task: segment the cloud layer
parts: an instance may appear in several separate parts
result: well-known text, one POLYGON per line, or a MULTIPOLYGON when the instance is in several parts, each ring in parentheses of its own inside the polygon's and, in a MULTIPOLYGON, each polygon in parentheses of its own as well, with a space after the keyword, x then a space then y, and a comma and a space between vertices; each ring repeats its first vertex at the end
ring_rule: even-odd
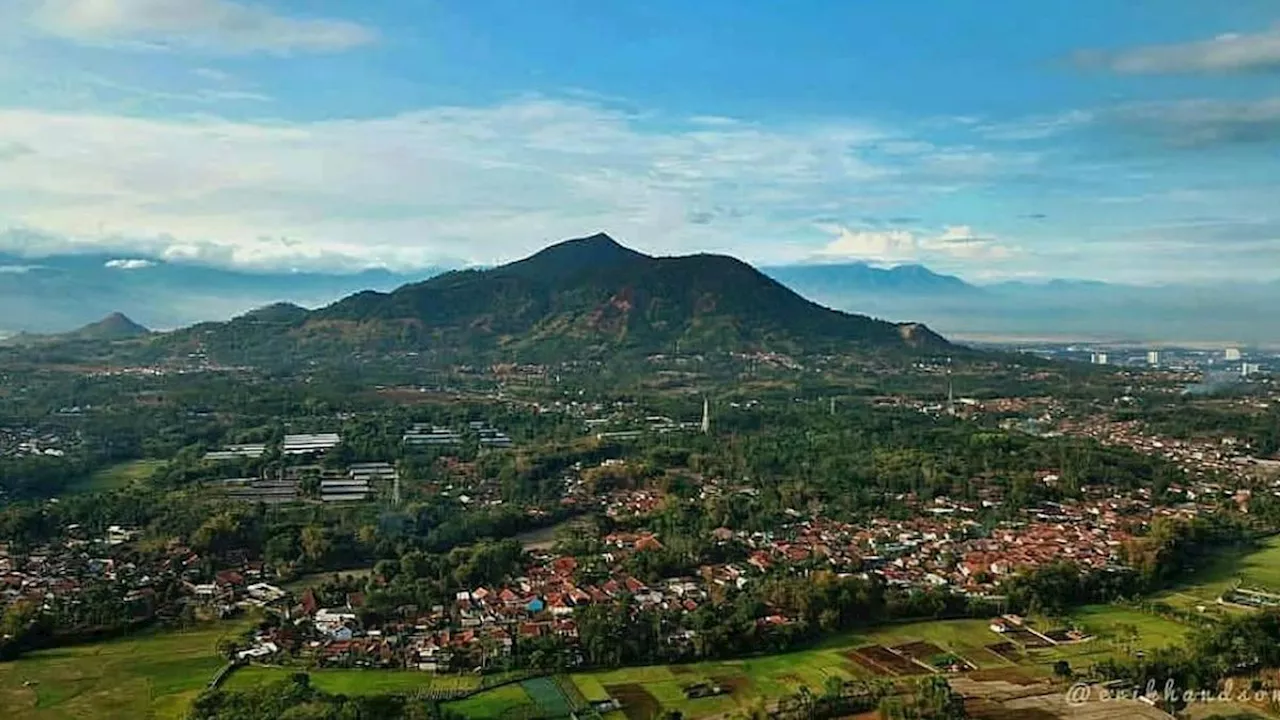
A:
POLYGON ((374 30, 356 23, 334 19, 294 17, 278 14, 263 6, 226 0, 35 0, 31 18, 37 27, 53 35, 78 42, 141 48, 173 47, 223 53, 253 53, 335 52, 369 44, 378 37, 374 30))
POLYGON ((1225 73, 1280 70, 1280 27, 1251 34, 1226 34, 1207 40, 1176 44, 1144 46, 1113 53, 1094 51, 1081 52, 1077 57, 1078 62, 1087 67, 1099 67, 1124 74, 1225 73))
MULTIPOLYGON (((423 265, 447 256, 482 262, 507 259, 548 242, 601 229, 656 252, 712 249, 777 260, 796 254, 785 242, 824 237, 816 224, 948 193, 984 182, 1005 168, 1001 154, 921 145, 919 155, 895 153, 891 162, 881 146, 902 136, 854 121, 768 129, 745 123, 682 121, 631 114, 588 103, 531 98, 492 107, 445 107, 365 120, 232 122, 213 118, 157 120, 105 115, 0 110, 0 135, 29 151, 9 156, 0 175, 0 227, 24 228, 27 247, 62 242, 93 244, 158 256, 242 265, 423 265)), ((1016 154, 1007 167, 1024 172, 1028 159, 1016 154)))
POLYGON ((890 264, 909 262, 932 262, 952 259, 971 260, 1002 260, 1011 257, 1016 251, 993 236, 978 234, 970 226, 948 226, 935 235, 900 229, 887 230, 853 229, 842 226, 825 226, 836 236, 815 255, 818 260, 857 260, 890 264))

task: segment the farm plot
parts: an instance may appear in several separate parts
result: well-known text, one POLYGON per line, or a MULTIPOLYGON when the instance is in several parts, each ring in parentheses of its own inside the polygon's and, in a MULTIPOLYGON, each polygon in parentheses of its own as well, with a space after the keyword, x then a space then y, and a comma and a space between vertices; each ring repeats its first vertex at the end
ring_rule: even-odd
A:
POLYGON ((967 670, 973 670, 977 669, 976 665, 965 658, 955 653, 947 651, 929 642, 918 641, 890 648, 895 653, 937 669, 944 669, 955 667, 967 670))
POLYGON ((649 720, 657 715, 661 707, 657 699, 641 685, 636 684, 605 686, 605 690, 622 704, 624 713, 629 720, 649 720))
POLYGON ((1053 645, 1035 633, 1025 629, 1010 629, 1001 634, 1014 643, 1028 649, 1051 647, 1053 645))
POLYGON ((574 709, 554 679, 546 677, 541 677, 523 681, 520 685, 536 705, 545 717, 554 718, 568 717, 574 709))
POLYGON ((876 665, 883 667, 895 675, 915 675, 928 673, 926 669, 906 658, 880 645, 873 645, 857 649, 854 653, 863 656, 876 665))
POLYGON ((1016 645, 1011 642, 1002 642, 986 646, 986 649, 1002 658, 1014 663, 1020 663, 1023 659, 1023 654, 1016 645))

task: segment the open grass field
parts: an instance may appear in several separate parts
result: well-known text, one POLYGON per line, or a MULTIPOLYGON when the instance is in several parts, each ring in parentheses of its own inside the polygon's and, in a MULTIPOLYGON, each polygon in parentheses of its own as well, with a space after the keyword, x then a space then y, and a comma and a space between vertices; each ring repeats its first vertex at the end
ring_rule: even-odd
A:
MULTIPOLYGON (((614 697, 623 703, 629 720, 642 720, 673 709, 688 718, 711 717, 755 706, 798 691, 803 686, 819 693, 828 678, 869 679, 886 674, 856 661, 857 650, 875 646, 882 649, 923 643, 960 656, 977 668, 976 675, 1030 681, 1051 676, 1055 661, 1064 659, 1078 669, 1108 657, 1122 656, 1127 649, 1109 639, 1111 627, 1122 623, 1134 625, 1140 634, 1132 649, 1152 649, 1182 642, 1186 626, 1127 608, 1108 606, 1088 606, 1073 613, 1072 619, 1103 637, 1090 642, 1027 650, 1016 663, 986 649, 1003 639, 988 629, 988 621, 975 619, 920 622, 888 625, 870 631, 836 636, 813 649, 773 656, 672 666, 647 666, 569 675, 579 691, 590 702, 614 697), (728 695, 698 699, 685 698, 683 687, 700 682, 713 682, 729 690, 728 695)), ((532 699, 521 700, 519 692, 505 689, 480 694, 449 707, 471 718, 498 717, 488 713, 498 709, 512 717, 520 713, 511 704, 522 702, 529 717, 537 716, 532 699), (488 698, 499 691, 500 697, 488 698)))
POLYGON ((1152 598, 1185 609, 1192 609, 1198 606, 1214 609, 1218 597, 1237 584, 1250 588, 1280 592, 1280 535, 1267 538, 1259 549, 1243 553, 1237 552, 1223 553, 1212 562, 1198 569, 1188 581, 1152 598))
POLYGON ((519 712, 523 709, 532 710, 537 706, 520 683, 514 683, 450 704, 451 709, 471 718, 499 718, 519 712))
POLYGON ((137 460, 115 464, 100 470, 81 482, 73 484, 69 491, 82 493, 95 492, 103 492, 125 488, 135 483, 145 481, 158 469, 166 465, 165 461, 159 460, 137 460))
POLYGON ((36 652, 13 662, 0 664, 0 706, 7 720, 55 718, 183 718, 191 701, 202 691, 225 661, 215 652, 219 639, 244 631, 252 621, 219 623, 184 632, 151 632, 105 642, 36 652))
POLYGON ((343 570, 313 573, 300 576, 293 580, 282 585, 283 589, 299 595, 308 588, 317 587, 330 580, 336 575, 345 578, 349 576, 360 579, 366 578, 373 573, 373 567, 362 567, 343 570))
POLYGON ((308 670, 259 666, 248 666, 239 669, 230 676, 223 687, 229 690, 244 689, 284 679, 296 672, 305 672, 309 674, 312 686, 327 692, 352 696, 363 695, 373 695, 435 690, 444 691, 472 690, 480 687, 480 677, 473 675, 441 675, 409 670, 328 669, 308 670))

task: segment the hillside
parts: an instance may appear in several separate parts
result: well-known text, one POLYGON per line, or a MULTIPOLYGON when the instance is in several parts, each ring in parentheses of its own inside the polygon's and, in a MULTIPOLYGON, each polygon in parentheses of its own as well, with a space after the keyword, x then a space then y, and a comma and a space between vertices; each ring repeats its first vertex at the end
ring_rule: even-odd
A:
POLYGON ((199 349, 226 360, 238 360, 272 353, 306 357, 339 352, 417 351, 439 358, 465 361, 484 359, 550 360, 666 352, 678 347, 685 352, 768 350, 781 352, 934 350, 949 347, 945 340, 919 324, 897 324, 828 309, 807 300, 743 262, 723 255, 652 257, 624 247, 605 234, 558 243, 520 261, 490 269, 454 271, 386 293, 363 291, 316 311, 254 312, 227 323, 205 324, 168 336, 163 344, 189 352, 199 349), (224 357, 233 347, 242 350, 243 357, 224 357))

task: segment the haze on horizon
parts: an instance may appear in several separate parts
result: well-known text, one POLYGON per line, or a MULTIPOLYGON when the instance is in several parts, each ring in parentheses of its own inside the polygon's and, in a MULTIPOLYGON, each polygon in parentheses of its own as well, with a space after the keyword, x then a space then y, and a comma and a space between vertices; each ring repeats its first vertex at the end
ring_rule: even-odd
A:
POLYGON ((1280 8, 1267 0, 1135 2, 1079 0, 814 4, 799 12, 764 2, 524 3, 506 0, 448 3, 227 0, 17 0, 0 7, 0 251, 25 259, 73 251, 112 254, 118 271, 137 270, 152 258, 245 269, 353 271, 373 266, 408 272, 431 265, 510 261, 553 241, 603 230, 649 254, 724 252, 764 265, 809 262, 918 263, 974 281, 1071 277, 1140 284, 1266 282, 1280 277, 1280 163, 1280 8))

